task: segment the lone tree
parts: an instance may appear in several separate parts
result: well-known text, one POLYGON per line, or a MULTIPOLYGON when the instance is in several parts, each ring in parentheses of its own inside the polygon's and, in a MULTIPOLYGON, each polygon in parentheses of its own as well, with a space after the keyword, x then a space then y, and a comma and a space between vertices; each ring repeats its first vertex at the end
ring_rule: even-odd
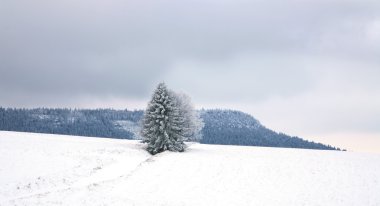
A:
POLYGON ((194 109, 188 101, 189 97, 184 98, 172 91, 168 90, 164 83, 160 83, 154 92, 143 117, 141 135, 143 138, 143 142, 148 143, 147 151, 154 155, 166 150, 183 152, 186 147, 184 143, 185 140, 193 140, 196 136, 199 137, 200 131, 204 124, 196 114, 194 109))

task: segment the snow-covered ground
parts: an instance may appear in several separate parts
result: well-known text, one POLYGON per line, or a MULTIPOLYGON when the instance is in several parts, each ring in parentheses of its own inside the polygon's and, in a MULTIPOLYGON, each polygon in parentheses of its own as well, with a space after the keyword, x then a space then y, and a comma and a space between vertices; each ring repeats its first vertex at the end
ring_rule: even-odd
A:
POLYGON ((166 152, 153 156, 144 151, 144 146, 137 141, 55 135, 8 132, 0 131, 0 205, 154 205, 293 205, 380 205, 380 155, 348 152, 232 146, 224 146, 191 144, 185 153, 166 152))

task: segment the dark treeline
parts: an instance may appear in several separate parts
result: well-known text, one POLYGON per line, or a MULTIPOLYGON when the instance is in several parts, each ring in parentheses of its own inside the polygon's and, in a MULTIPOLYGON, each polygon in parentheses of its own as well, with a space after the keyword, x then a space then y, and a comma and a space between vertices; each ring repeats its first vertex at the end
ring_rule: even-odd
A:
MULTIPOLYGON (((139 138, 139 123, 143 115, 143 111, 118 110, 108 109, 50 109, 46 108, 30 109, 22 109, 0 108, 0 130, 58 134, 112 138, 133 139, 139 138)), ((200 143, 211 144, 238 145, 299 148, 332 150, 337 149, 331 146, 307 141, 297 137, 292 137, 281 133, 277 133, 261 125, 256 119, 249 115, 239 111, 223 110, 201 110, 201 116, 205 124, 202 131, 203 137, 200 143)))
POLYGON ((203 136, 202 143, 211 144, 239 145, 254 146, 279 147, 312 149, 335 150, 340 148, 335 148, 329 145, 324 145, 320 143, 317 143, 304 140, 298 137, 292 137, 282 133, 277 133, 261 125, 260 122, 251 116, 242 112, 227 110, 207 110, 202 112, 202 117, 205 123, 205 127, 203 129, 203 136))
POLYGON ((132 139, 134 134, 117 124, 118 121, 127 121, 136 122, 141 119, 143 112, 141 111, 116 110, 110 109, 97 109, 93 110, 83 109, 48 109, 44 108, 34 109, 8 109, 0 108, 0 130, 30 132, 59 134, 85 136, 132 139))

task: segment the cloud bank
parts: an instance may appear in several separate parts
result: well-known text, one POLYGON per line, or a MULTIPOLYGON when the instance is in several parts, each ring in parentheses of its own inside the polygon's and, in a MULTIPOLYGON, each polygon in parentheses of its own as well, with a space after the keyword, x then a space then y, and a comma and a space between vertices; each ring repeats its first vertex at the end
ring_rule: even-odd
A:
POLYGON ((380 67, 380 2, 368 0, 361 1, 351 0, 313 1, 309 0, 285 1, 254 1, 196 0, 183 2, 171 0, 92 1, 88 0, 80 1, 16 1, 4 0, 0 6, 0 106, 11 107, 123 107, 144 108, 154 86, 161 81, 166 81, 170 86, 184 91, 190 94, 199 107, 231 107, 251 113, 269 127, 293 134, 306 135, 312 138, 340 133, 361 134, 380 139, 380 128, 376 124, 380 119, 380 84, 378 80, 380 67))

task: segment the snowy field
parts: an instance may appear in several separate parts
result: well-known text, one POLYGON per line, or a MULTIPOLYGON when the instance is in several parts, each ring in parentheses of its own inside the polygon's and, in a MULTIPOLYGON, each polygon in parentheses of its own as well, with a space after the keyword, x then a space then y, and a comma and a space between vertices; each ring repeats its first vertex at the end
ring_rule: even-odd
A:
POLYGON ((380 205, 380 155, 362 153, 272 148, 191 144, 187 152, 183 153, 166 152, 155 156, 149 155, 138 141, 54 135, 10 132, 0 131, 0 205, 144 205, 160 205, 165 206, 176 205, 229 205, 380 205))

